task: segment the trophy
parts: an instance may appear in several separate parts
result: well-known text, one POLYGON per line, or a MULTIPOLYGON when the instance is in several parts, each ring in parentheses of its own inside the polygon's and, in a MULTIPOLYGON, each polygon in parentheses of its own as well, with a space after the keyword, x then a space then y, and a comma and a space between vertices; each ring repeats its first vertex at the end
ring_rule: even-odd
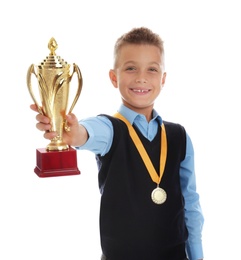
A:
POLYGON ((36 149, 36 165, 34 172, 40 177, 47 177, 73 175, 80 174, 80 172, 77 166, 77 157, 76 150, 63 141, 63 135, 64 131, 70 131, 70 129, 65 118, 68 107, 70 92, 70 85, 73 75, 77 75, 77 91, 67 114, 71 113, 80 95, 82 88, 82 76, 80 70, 76 64, 73 64, 72 74, 70 71, 71 66, 60 57, 55 54, 55 52, 58 46, 54 38, 51 38, 48 44, 50 54, 37 66, 33 64, 29 67, 27 74, 27 84, 29 92, 40 113, 50 118, 51 128, 49 131, 57 131, 57 136, 53 138, 46 148, 40 148, 36 149), (31 82, 33 74, 38 81, 39 103, 36 98, 31 82))

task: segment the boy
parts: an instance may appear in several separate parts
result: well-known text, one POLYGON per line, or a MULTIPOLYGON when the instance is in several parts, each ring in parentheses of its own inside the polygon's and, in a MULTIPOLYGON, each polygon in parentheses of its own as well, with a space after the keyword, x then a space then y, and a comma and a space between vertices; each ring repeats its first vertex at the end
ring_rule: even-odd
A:
MULTIPOLYGON (((75 115, 71 114, 66 116, 71 132, 65 132, 63 137, 65 142, 79 149, 87 149, 95 153, 99 171, 98 179, 101 194, 100 217, 100 229, 101 245, 103 253, 102 259, 113 260, 194 260, 203 259, 201 235, 203 223, 203 218, 199 201, 199 196, 196 191, 193 148, 189 137, 182 125, 164 121, 153 107, 155 100, 159 95, 165 83, 166 75, 164 68, 164 53, 163 42, 159 36, 147 28, 142 27, 133 29, 119 38, 115 44, 114 55, 114 67, 109 72, 110 79, 114 87, 119 89, 122 102, 117 114, 113 116, 103 115, 78 121, 75 115)), ((49 118, 39 114, 35 117, 38 122, 36 126, 39 130, 45 131, 44 138, 51 139, 56 136, 56 132, 48 132, 51 126, 49 118)), ((31 105, 32 109, 37 112, 36 105, 31 105)))

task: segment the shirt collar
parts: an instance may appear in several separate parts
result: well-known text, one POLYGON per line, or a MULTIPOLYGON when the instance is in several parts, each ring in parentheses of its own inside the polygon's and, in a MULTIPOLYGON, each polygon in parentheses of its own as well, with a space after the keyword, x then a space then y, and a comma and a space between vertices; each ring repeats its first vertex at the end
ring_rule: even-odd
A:
MULTIPOLYGON (((118 110, 119 113, 121 114, 132 124, 135 122, 133 121, 139 120, 145 118, 145 116, 134 111, 125 106, 126 105, 121 104, 121 105, 118 110)), ((159 115, 155 109, 153 109, 153 117, 151 121, 157 120, 161 126, 162 123, 162 119, 160 115, 159 115)))

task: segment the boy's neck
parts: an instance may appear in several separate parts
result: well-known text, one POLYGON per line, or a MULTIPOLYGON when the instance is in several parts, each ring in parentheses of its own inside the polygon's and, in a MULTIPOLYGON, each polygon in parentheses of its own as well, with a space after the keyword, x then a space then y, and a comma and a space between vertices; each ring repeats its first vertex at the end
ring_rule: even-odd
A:
POLYGON ((148 123, 149 122, 150 122, 153 117, 153 106, 151 107, 142 108, 134 107, 124 104, 125 106, 139 114, 141 114, 145 116, 148 123))

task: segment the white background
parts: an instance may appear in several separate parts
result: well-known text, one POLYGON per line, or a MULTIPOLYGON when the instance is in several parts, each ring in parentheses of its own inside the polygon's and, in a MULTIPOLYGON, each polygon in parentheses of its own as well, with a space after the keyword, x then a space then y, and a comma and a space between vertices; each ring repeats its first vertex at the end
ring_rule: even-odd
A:
POLYGON ((197 184, 205 217, 203 240, 205 260, 240 258, 240 162, 240 77, 241 46, 240 29, 241 19, 239 5, 239 1, 187 1, 138 0, 128 1, 73 1, 40 1, 2 1, 0 20, 1 32, 0 51, 1 63, 0 67, 1 75, 1 110, 0 201, 0 259, 5 260, 23 259, 28 260, 60 260, 99 259, 100 254, 98 218, 100 197, 98 189, 96 164, 93 153, 78 151, 78 164, 82 174, 78 176, 51 178, 38 178, 34 172, 36 148, 45 147, 48 142, 35 127, 35 113, 28 108, 32 101, 28 92, 26 82, 27 69, 32 63, 39 64, 49 53, 47 45, 51 37, 55 38, 59 46, 56 52, 70 64, 75 63, 80 67, 84 80, 83 91, 74 111, 79 118, 102 113, 114 113, 119 106, 120 102, 117 90, 112 87, 108 77, 108 72, 112 65, 113 46, 117 38, 134 27, 147 26, 162 37, 165 43, 167 79, 165 87, 155 106, 164 119, 183 124, 191 137, 195 148, 197 184))

